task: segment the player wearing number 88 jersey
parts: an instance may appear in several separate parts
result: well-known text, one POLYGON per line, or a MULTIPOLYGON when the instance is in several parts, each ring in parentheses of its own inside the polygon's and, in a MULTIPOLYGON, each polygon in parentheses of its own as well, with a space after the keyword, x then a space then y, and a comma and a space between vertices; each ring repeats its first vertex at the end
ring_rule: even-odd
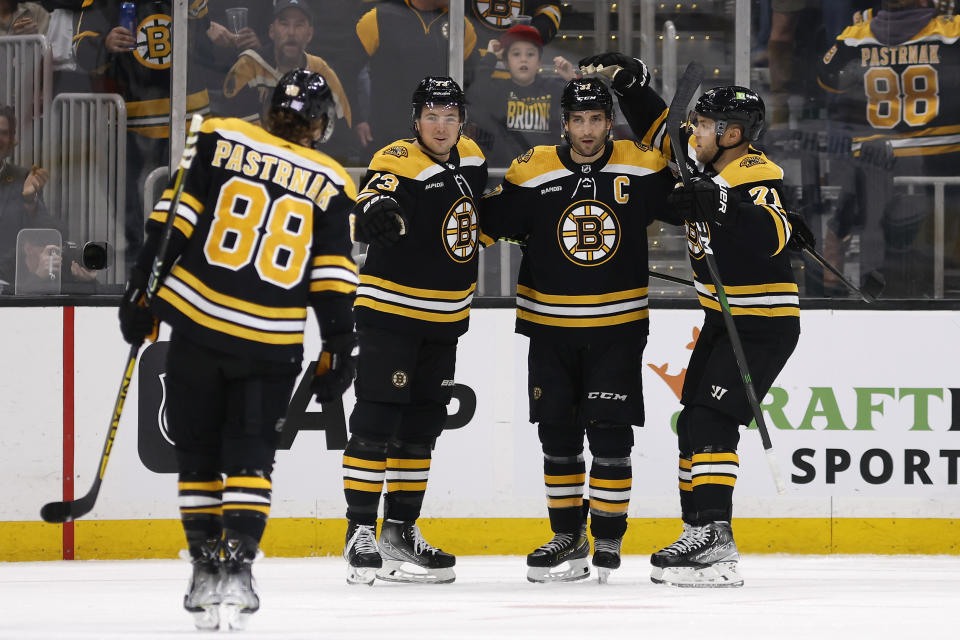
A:
POLYGON ((267 131, 238 119, 207 119, 198 134, 195 159, 183 182, 179 205, 171 212, 174 189, 166 190, 147 222, 147 240, 133 269, 121 309, 121 326, 128 341, 143 340, 132 320, 147 312, 137 307, 135 291, 142 290, 169 215, 174 215, 165 264, 172 264, 149 309, 172 327, 164 381, 167 423, 176 448, 181 517, 195 570, 183 606, 195 616, 198 628, 239 627, 260 605, 250 571, 270 511, 273 462, 292 388, 300 371, 308 305, 315 310, 324 345, 310 386, 320 402, 336 400, 352 381, 355 339, 352 310, 358 278, 352 258, 348 216, 357 192, 352 180, 333 159, 308 147, 329 137, 335 113, 331 91, 322 77, 297 68, 280 78, 267 115, 267 131))

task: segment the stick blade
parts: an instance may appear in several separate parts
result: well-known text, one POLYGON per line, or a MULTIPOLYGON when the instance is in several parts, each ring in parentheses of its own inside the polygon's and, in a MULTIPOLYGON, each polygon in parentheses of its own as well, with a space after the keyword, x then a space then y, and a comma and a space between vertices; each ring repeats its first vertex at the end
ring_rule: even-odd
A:
POLYGON ((885 278, 879 271, 874 270, 867 274, 861 286, 861 294, 869 302, 873 302, 880 296, 886 285, 885 278))
POLYGON ((41 509, 40 514, 42 519, 49 523, 63 523, 75 520, 70 507, 70 503, 59 501, 61 502, 51 502, 44 505, 41 509))

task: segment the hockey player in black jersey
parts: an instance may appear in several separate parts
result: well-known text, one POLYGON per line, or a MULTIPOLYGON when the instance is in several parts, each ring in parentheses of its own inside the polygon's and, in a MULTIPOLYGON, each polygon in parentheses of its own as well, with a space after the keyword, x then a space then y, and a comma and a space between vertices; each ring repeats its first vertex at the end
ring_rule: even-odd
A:
POLYGON ((690 118, 695 130, 690 141, 700 173, 688 186, 679 185, 667 199, 672 209, 687 222, 688 246, 695 284, 706 318, 688 365, 681 396, 683 408, 678 419, 679 479, 683 532, 679 540, 653 554, 651 579, 656 583, 695 587, 739 587, 744 583, 737 569, 739 557, 731 530, 732 497, 738 471, 739 425, 747 425, 753 417, 723 318, 717 293, 704 260, 704 246, 710 243, 758 397, 763 398, 786 363, 798 341, 800 330, 798 292, 786 246, 790 245, 794 231, 782 206, 783 170, 751 145, 761 135, 765 117, 764 103, 756 93, 744 87, 728 86, 709 90, 700 97, 690 118))
MULTIPOLYGON (((528 579, 535 582, 570 581, 588 577, 590 544, 586 533, 587 503, 582 496, 586 475, 583 447, 585 435, 593 457, 589 481, 589 511, 594 542, 593 565, 599 569, 601 583, 620 565, 620 548, 626 528, 632 478, 631 451, 634 442, 632 425, 643 426, 644 414, 640 366, 648 331, 648 273, 647 226, 665 210, 665 199, 675 181, 661 152, 633 140, 611 140, 612 97, 600 79, 574 79, 567 84, 561 98, 566 145, 533 147, 512 162, 502 184, 484 198, 481 221, 484 232, 494 237, 514 239, 524 245, 518 284, 516 331, 530 338, 528 358, 530 421, 538 424, 552 539, 527 556, 528 579)), ((621 97, 622 108, 646 110, 636 117, 651 119, 665 108, 662 102, 649 106, 621 97)), ((637 65, 634 78, 638 89, 645 88, 650 76, 637 65)), ((651 101, 660 100, 650 91, 651 101)))
POLYGON ((336 399, 352 382, 355 339, 352 307, 358 280, 351 253, 348 217, 356 196, 356 185, 333 159, 308 147, 330 135, 335 111, 331 92, 323 77, 298 69, 283 75, 274 92, 266 130, 237 119, 211 119, 204 122, 174 221, 166 264, 172 264, 148 311, 139 304, 171 205, 172 188, 165 191, 146 224, 146 242, 131 273, 120 309, 120 327, 127 342, 141 342, 154 325, 153 313, 172 327, 165 379, 167 423, 176 448, 180 513, 193 565, 193 574, 184 603, 199 629, 240 628, 260 606, 251 572, 271 505, 271 474, 282 421, 301 364, 308 305, 315 310, 324 344, 311 385, 319 402, 336 399))
POLYGON ((355 239, 370 245, 361 273, 355 308, 360 344, 355 408, 350 418, 350 437, 342 460, 348 524, 344 556, 348 564, 348 583, 371 584, 376 576, 387 581, 444 583, 454 581, 454 556, 428 544, 417 526, 429 474, 433 446, 444 428, 453 388, 458 337, 465 332, 477 278, 477 252, 481 241, 475 204, 486 184, 487 166, 479 146, 461 134, 466 114, 464 96, 458 84, 448 77, 424 77, 412 97, 414 138, 398 140, 378 151, 370 162, 355 209, 355 239), (387 492, 384 501, 384 519, 378 545, 376 535, 377 512, 385 480, 387 492))

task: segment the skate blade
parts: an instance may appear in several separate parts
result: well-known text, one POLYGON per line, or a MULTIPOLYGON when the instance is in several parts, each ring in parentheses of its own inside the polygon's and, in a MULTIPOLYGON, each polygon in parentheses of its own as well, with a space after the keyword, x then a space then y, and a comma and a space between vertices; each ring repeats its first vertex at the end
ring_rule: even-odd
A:
POLYGON ((354 567, 348 565, 348 571, 346 580, 348 584, 354 585, 361 584, 369 586, 373 584, 377 575, 378 568, 374 567, 354 567))
POLYGON ((599 584, 608 584, 609 578, 612 572, 612 569, 606 568, 598 567, 597 571, 598 575, 597 574, 599 584))
POLYGON ((455 574, 453 568, 442 568, 430 569, 408 562, 389 560, 384 560, 384 566, 376 572, 376 577, 381 580, 389 582, 426 584, 447 584, 455 581, 455 574))
POLYGON ((234 631, 244 630, 246 627, 253 612, 239 604, 222 604, 221 619, 224 628, 234 631))
POLYGON ((220 607, 216 604, 204 606, 200 611, 190 611, 194 621, 195 627, 199 630, 218 630, 220 622, 220 607))
POLYGON ((663 584, 683 588, 735 588, 742 587, 744 582, 737 569, 737 563, 718 563, 705 567, 672 567, 660 569, 655 567, 651 574, 651 581, 657 584, 663 584))
POLYGON ((582 580, 590 577, 590 568, 585 557, 581 559, 569 560, 554 567, 528 567, 527 577, 528 581, 535 583, 568 582, 582 580))

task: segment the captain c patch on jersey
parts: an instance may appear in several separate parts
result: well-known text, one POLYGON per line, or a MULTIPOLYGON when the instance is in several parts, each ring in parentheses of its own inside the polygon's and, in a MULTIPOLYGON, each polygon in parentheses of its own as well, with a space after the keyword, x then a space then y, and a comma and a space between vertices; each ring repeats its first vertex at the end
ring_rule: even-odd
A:
POLYGON ((443 225, 443 235, 444 245, 450 257, 457 262, 468 262, 476 252, 478 237, 478 220, 475 205, 469 197, 465 196, 455 202, 445 217, 443 225))
POLYGON ((574 263, 583 266, 597 266, 609 260, 616 252, 619 246, 621 234, 620 224, 610 207, 596 200, 583 200, 574 203, 565 210, 558 224, 558 240, 565 256, 574 263))

